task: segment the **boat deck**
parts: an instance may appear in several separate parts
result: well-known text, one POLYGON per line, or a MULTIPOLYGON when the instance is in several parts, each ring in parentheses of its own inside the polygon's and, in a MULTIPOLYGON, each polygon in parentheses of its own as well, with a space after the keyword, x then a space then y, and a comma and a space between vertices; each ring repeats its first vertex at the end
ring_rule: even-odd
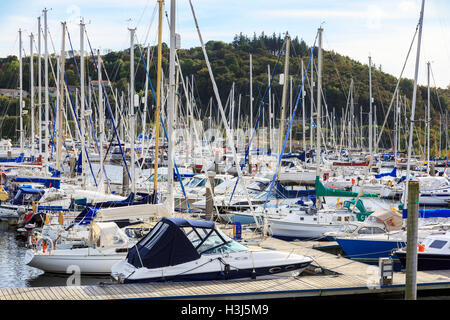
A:
MULTIPOLYGON (((247 233, 245 239, 254 238, 246 244, 250 247, 259 247, 265 249, 273 249, 311 256, 314 260, 312 265, 299 277, 279 277, 275 279, 267 280, 258 279, 252 280, 240 280, 168 283, 130 284, 118 284, 108 283, 96 285, 78 286, 17 288, 6 288, 0 289, 0 300, 99 300, 132 299, 246 299, 291 298, 369 294, 400 293, 404 291, 405 279, 405 272, 394 272, 391 285, 378 286, 378 267, 362 263, 316 249, 320 247, 333 245, 336 243, 318 242, 288 242, 270 237, 258 242, 258 235, 251 235, 247 233)), ((417 290, 434 290, 450 289, 450 270, 448 271, 430 271, 417 273, 417 290)))

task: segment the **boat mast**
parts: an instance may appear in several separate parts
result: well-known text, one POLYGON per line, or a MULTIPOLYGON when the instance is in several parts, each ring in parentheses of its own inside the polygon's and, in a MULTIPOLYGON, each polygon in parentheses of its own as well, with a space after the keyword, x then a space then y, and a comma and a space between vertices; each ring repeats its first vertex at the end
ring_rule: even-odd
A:
POLYGON ((98 115, 99 131, 100 129, 99 136, 99 148, 100 172, 99 177, 100 191, 104 193, 104 173, 103 168, 104 164, 103 157, 103 153, 104 131, 104 108, 102 86, 102 62, 100 54, 100 50, 98 50, 97 66, 98 70, 98 115))
MULTIPOLYGON (((313 150, 314 142, 314 134, 313 119, 314 109, 313 111, 314 99, 314 56, 312 57, 311 70, 311 74, 310 89, 311 93, 310 104, 310 116, 311 120, 310 125, 310 149, 313 150)), ((313 48, 311 48, 311 52, 313 52, 313 48)))
POLYGON ((130 149, 131 153, 130 156, 131 178, 131 192, 135 193, 136 182, 135 175, 135 106, 136 102, 135 95, 135 88, 134 77, 135 73, 134 68, 134 37, 136 29, 129 29, 130 33, 130 101, 130 117, 129 126, 131 138, 131 142, 130 149))
POLYGON ((430 115, 430 62, 428 62, 427 65, 427 119, 426 123, 427 133, 427 172, 430 173, 430 123, 431 120, 430 115))
POLYGON ((317 99, 317 125, 316 123, 317 129, 317 146, 316 155, 317 153, 316 179, 320 177, 320 170, 321 148, 321 137, 320 139, 321 131, 321 107, 322 99, 321 101, 322 79, 322 35, 323 29, 320 27, 318 30, 318 44, 319 48, 318 53, 318 76, 317 99))
MULTIPOLYGON (((290 44, 290 37, 287 31, 286 34, 286 39, 285 56, 283 84, 282 98, 281 105, 280 129, 279 139, 278 154, 281 158, 282 154, 282 147, 284 139, 285 116, 286 110, 285 112, 286 107, 287 93, 289 74, 289 66, 290 44)), ((281 170, 278 170, 277 177, 278 181, 280 177, 281 170)))
POLYGON ((34 156, 35 146, 34 147, 35 127, 35 119, 34 114, 35 116, 34 94, 34 68, 33 45, 34 37, 32 32, 30 35, 30 102, 31 124, 31 137, 30 142, 31 152, 31 156, 34 156))
POLYGON ((372 150, 373 138, 372 119, 372 111, 373 113, 372 106, 373 101, 372 94, 372 63, 370 55, 369 58, 369 116, 368 120, 369 130, 369 154, 371 158, 372 156, 372 150))
POLYGON ((49 132, 50 128, 49 113, 49 93, 48 70, 48 32, 47 27, 48 29, 47 22, 47 9, 43 9, 44 15, 44 66, 44 91, 45 99, 44 97, 45 103, 45 122, 44 120, 45 128, 45 137, 44 141, 45 145, 45 161, 48 161, 49 155, 49 132))
POLYGON ((268 114, 269 136, 269 148, 271 154, 272 152, 273 143, 272 138, 272 99, 271 95, 270 76, 271 74, 270 69, 270 65, 267 65, 268 70, 267 74, 268 78, 269 94, 268 114))
POLYGON ((39 144, 38 149, 39 155, 42 155, 42 81, 41 83, 42 78, 41 57, 41 19, 42 18, 38 17, 38 138, 39 144))
MULTIPOLYGON (((413 143, 414 123, 415 109, 417 97, 417 87, 419 67, 421 46, 422 32, 423 19, 424 11, 424 4, 425 0, 423 0, 422 5, 419 24, 419 29, 417 49, 415 71, 414 84, 412 101, 411 108, 411 112, 409 128, 410 133, 409 136, 408 150, 407 167, 406 180, 404 196, 404 208, 407 208, 408 200, 408 183, 410 179, 410 162, 412 151, 413 143)), ((406 113, 406 106, 405 111, 406 113)))
POLYGON ((23 71, 22 50, 22 32, 20 28, 19 31, 19 97, 20 127, 20 153, 23 154, 24 152, 23 129, 23 71))
POLYGON ((57 150, 56 169, 61 172, 61 163, 62 145, 64 136, 63 131, 63 124, 62 117, 64 110, 64 83, 65 61, 65 37, 66 23, 62 21, 62 40, 60 62, 60 74, 59 78, 60 82, 59 102, 57 108, 57 133, 54 135, 58 138, 57 146, 57 150))
MULTIPOLYGON (((148 107, 148 86, 149 82, 148 78, 150 78, 147 76, 145 80, 145 84, 144 107, 143 113, 141 121, 142 127, 142 147, 143 149, 145 138, 146 129, 145 131, 146 124, 146 120, 148 107)), ((146 64, 147 66, 147 70, 146 74, 148 75, 149 74, 150 70, 150 45, 148 45, 147 50, 147 60, 146 64)))
POLYGON ((158 0, 159 10, 158 36, 157 59, 157 79, 156 100, 155 127, 155 144, 154 167, 154 200, 156 203, 157 193, 158 169, 159 147, 159 141, 160 119, 161 97, 161 76, 162 54, 162 15, 164 0, 158 0))
POLYGON ((171 0, 170 15, 170 41, 169 64, 169 90, 167 108, 167 113, 168 119, 167 123, 168 145, 168 196, 166 200, 170 213, 172 213, 174 209, 174 178, 173 174, 174 162, 174 147, 173 134, 175 127, 174 117, 175 107, 175 91, 176 89, 175 76, 176 71, 175 66, 176 42, 175 26, 176 26, 176 0, 171 0))
POLYGON ((81 146, 82 168, 82 187, 85 188, 86 184, 87 157, 86 150, 85 151, 86 146, 85 139, 85 106, 85 66, 84 45, 84 41, 85 25, 83 19, 80 22, 80 98, 81 102, 80 109, 80 117, 79 117, 81 133, 80 142, 81 146))

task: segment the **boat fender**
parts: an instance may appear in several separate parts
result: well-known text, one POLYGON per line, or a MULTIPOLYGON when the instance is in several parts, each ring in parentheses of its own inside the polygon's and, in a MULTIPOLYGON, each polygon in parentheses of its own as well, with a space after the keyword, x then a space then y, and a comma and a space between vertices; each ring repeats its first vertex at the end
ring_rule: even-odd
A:
POLYGON ((42 237, 37 241, 36 246, 36 248, 39 252, 41 249, 43 253, 45 253, 47 250, 49 254, 52 251, 53 247, 53 242, 50 238, 46 237, 42 237))
POLYGON ((425 245, 423 244, 418 244, 418 252, 424 252, 425 250, 425 245))

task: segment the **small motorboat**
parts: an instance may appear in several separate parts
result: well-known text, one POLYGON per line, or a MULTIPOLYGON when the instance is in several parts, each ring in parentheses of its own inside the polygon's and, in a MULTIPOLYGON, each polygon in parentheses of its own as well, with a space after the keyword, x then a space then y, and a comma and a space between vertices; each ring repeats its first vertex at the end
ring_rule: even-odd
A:
POLYGON ((113 222, 108 222, 104 223, 97 223, 91 226, 89 237, 90 239, 84 244, 67 242, 56 246, 50 237, 42 237, 38 240, 35 248, 27 250, 25 257, 25 264, 42 270, 48 273, 68 274, 72 267, 78 267, 80 274, 99 275, 105 275, 110 274, 111 266, 125 257, 129 246, 130 238, 113 222))
POLYGON ((312 262, 312 258, 291 253, 271 250, 252 250, 227 236, 216 227, 214 222, 208 221, 191 220, 179 218, 162 218, 151 231, 134 246, 130 248, 126 258, 112 266, 111 275, 115 281, 122 283, 162 282, 241 279, 269 278, 283 273, 299 275, 312 262))
MULTIPOLYGON (((432 234, 431 234, 418 244, 417 261, 417 270, 421 271, 428 270, 450 270, 450 231, 432 234)), ((406 247, 404 247, 394 251, 401 263, 403 268, 406 268, 406 247)))

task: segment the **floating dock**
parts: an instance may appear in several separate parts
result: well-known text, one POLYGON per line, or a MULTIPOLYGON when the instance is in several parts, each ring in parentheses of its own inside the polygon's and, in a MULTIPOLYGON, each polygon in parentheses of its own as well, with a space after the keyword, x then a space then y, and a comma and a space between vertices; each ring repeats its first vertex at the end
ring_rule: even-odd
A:
MULTIPOLYGON (((95 285, 18 288, 0 288, 0 300, 113 300, 136 299, 216 299, 240 299, 245 300, 283 298, 341 297, 351 295, 371 295, 402 294, 405 289, 405 272, 393 272, 391 284, 385 285, 379 285, 379 266, 373 266, 319 250, 320 247, 333 245, 335 243, 317 242, 287 242, 269 236, 258 243, 253 238, 254 244, 248 244, 249 247, 259 247, 265 249, 273 249, 311 256, 314 260, 311 266, 299 276, 283 277, 267 280, 258 279, 252 280, 230 280, 195 282, 137 284, 118 284, 108 283, 95 285)), ((437 271, 417 272, 417 288, 418 292, 425 290, 443 290, 450 289, 450 270, 448 271, 437 271)))

